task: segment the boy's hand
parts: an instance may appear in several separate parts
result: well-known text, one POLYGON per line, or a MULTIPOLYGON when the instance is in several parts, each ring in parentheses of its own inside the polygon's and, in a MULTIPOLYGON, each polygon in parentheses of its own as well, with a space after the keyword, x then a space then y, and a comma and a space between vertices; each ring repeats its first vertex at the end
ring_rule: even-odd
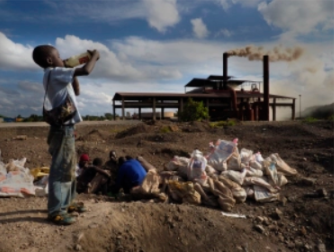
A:
POLYGON ((95 55, 97 61, 98 60, 99 60, 100 55, 98 51, 96 50, 90 51, 92 50, 87 50, 87 52, 92 56, 90 57, 94 57, 95 55))

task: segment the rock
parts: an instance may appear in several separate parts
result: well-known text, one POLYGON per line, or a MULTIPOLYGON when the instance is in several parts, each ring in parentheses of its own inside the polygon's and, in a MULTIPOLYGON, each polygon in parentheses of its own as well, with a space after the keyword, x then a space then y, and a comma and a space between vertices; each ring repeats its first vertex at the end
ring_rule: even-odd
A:
POLYGON ((75 250, 78 251, 82 250, 82 248, 80 244, 76 244, 74 247, 75 250))
POLYGON ((254 229, 260 233, 262 233, 262 235, 265 231, 264 227, 261 225, 256 225, 255 224, 254 229))
POLYGON ((79 243, 82 239, 84 237, 84 233, 82 232, 78 234, 77 239, 77 243, 79 243))
POLYGON ((179 131, 179 128, 175 125, 171 125, 170 124, 169 129, 173 132, 179 131))
POLYGON ((88 227, 91 229, 97 228, 98 226, 98 224, 94 223, 90 224, 88 227))
POLYGON ((258 222, 262 223, 264 220, 264 218, 260 216, 257 216, 255 220, 258 222))
POLYGON ((311 245, 307 244, 304 245, 304 250, 307 251, 312 251, 313 250, 311 245))
POLYGON ((328 196, 327 192, 325 188, 321 188, 322 189, 318 189, 316 192, 319 196, 320 197, 327 197, 328 196))
POLYGON ((301 177, 300 183, 306 186, 313 186, 315 184, 316 180, 317 179, 311 178, 307 178, 303 177, 302 179, 301 177))
POLYGON ((269 225, 268 228, 269 230, 274 231, 278 230, 277 226, 273 225, 269 225))
POLYGON ((263 224, 267 226, 269 226, 271 224, 269 219, 266 217, 264 217, 263 220, 263 224))
POLYGON ((274 210, 276 211, 271 214, 270 215, 271 218, 275 220, 281 220, 283 217, 283 212, 277 208, 274 210))
POLYGON ((325 244, 322 243, 322 241, 319 241, 316 247, 317 251, 318 252, 326 252, 326 248, 325 244))
POLYGON ((286 206, 287 202, 287 198, 286 197, 282 197, 280 200, 280 201, 282 205, 282 206, 286 206))
POLYGON ((298 248, 302 248, 304 244, 302 241, 298 240, 296 240, 295 243, 295 247, 298 248))
POLYGON ((15 140, 26 140, 27 138, 27 136, 25 135, 17 135, 17 136, 12 139, 15 140))
POLYGON ((292 249, 296 246, 295 245, 294 243, 290 241, 289 243, 288 241, 287 247, 291 249, 292 249))
POLYGON ((284 242, 284 238, 282 234, 280 233, 279 235, 278 233, 278 237, 279 241, 284 242))
POLYGON ((289 196, 288 199, 289 202, 296 202, 297 198, 296 196, 289 196))

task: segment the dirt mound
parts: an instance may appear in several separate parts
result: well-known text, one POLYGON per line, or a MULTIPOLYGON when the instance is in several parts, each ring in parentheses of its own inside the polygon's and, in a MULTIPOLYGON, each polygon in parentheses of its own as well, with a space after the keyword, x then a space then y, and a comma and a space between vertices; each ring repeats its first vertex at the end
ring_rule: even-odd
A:
POLYGON ((204 121, 195 121, 193 122, 181 124, 182 125, 181 127, 183 132, 204 132, 211 131, 212 129, 209 124, 208 122, 204 121))
POLYGON ((152 128, 149 126, 145 124, 138 124, 138 125, 131 127, 127 129, 116 134, 115 138, 117 139, 124 138, 129 136, 133 136, 133 135, 146 133, 150 132, 152 128))
MULTIPOLYGON (((261 152, 264 157, 277 152, 288 165, 297 169, 299 174, 310 180, 306 183, 296 178, 288 178, 288 183, 280 192, 286 201, 261 204, 249 199, 245 203, 236 205, 232 212, 249 215, 247 219, 236 219, 223 217, 220 209, 210 209, 203 206, 132 202, 117 202, 114 198, 85 195, 79 195, 80 200, 84 201, 91 211, 80 215, 76 224, 68 227, 57 227, 45 221, 47 199, 34 197, 22 199, 10 198, 0 198, 0 231, 7 243, 0 242, 0 251, 72 251, 76 248, 82 251, 188 251, 192 250, 204 251, 315 251, 319 239, 325 244, 328 251, 333 250, 334 204, 334 167, 334 134, 331 122, 302 123, 297 121, 289 122, 245 122, 227 127, 210 128, 206 122, 184 123, 175 123, 167 121, 156 121, 151 123, 141 123, 131 128, 127 125, 77 126, 77 135, 99 140, 76 141, 77 153, 88 153, 91 158, 100 157, 107 161, 109 150, 115 150, 118 156, 130 155, 134 157, 140 155, 160 170, 174 155, 188 156, 196 147, 206 154, 209 142, 219 139, 231 140, 239 138, 239 147, 261 152), (304 195, 323 189, 327 192, 327 196, 308 198, 304 195), (84 234, 78 243, 79 234, 84 234)), ((26 167, 33 168, 42 164, 49 165, 50 156, 46 142, 48 127, 42 131, 34 128, 10 129, 2 129, 0 136, 1 151, 4 161, 14 158, 27 157, 26 167), (18 134, 27 136, 27 140, 11 140, 18 134)))
POLYGON ((268 237, 253 231, 252 218, 246 219, 231 219, 222 216, 221 212, 213 209, 188 205, 162 204, 135 202, 119 202, 97 196, 91 197, 79 195, 80 200, 84 202, 89 210, 87 213, 79 215, 77 223, 66 227, 55 226, 46 221, 46 200, 42 198, 21 199, 15 204, 8 204, 13 199, 4 199, 0 208, 0 227, 5 226, 7 231, 2 233, 7 242, 0 245, 0 251, 42 251, 71 251, 75 250, 101 252, 110 251, 124 252, 137 251, 157 252, 162 251, 224 251, 242 251, 243 247, 249 251, 277 251, 284 248, 284 244, 279 244, 273 232, 268 237), (19 211, 14 210, 19 206, 26 210, 19 211), (13 234, 9 234, 9 229, 13 234))
POLYGON ((93 130, 89 132, 89 133, 82 136, 78 136, 76 140, 79 141, 96 141, 100 142, 108 140, 110 138, 110 134, 108 132, 97 129, 93 129, 93 130))

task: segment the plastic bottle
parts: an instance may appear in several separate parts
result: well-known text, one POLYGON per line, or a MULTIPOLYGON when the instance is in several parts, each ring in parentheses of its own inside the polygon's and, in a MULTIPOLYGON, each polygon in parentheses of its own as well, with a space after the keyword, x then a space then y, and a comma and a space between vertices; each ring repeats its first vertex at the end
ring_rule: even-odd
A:
POLYGON ((91 56, 88 52, 73 56, 65 60, 64 59, 65 66, 69 67, 73 67, 86 63, 90 60, 91 56))

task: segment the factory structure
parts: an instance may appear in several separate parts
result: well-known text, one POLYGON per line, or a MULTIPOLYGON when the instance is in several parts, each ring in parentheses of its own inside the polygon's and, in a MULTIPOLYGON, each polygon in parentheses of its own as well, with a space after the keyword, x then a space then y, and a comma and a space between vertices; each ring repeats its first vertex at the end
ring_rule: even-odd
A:
POLYGON ((245 121, 269 121, 270 109, 272 109, 272 120, 276 121, 276 112, 278 107, 286 107, 291 108, 291 119, 295 120, 295 102, 296 98, 272 94, 269 91, 269 59, 268 55, 263 56, 263 82, 258 82, 246 80, 237 80, 228 75, 228 53, 223 53, 223 76, 210 75, 207 79, 195 78, 185 85, 185 93, 144 93, 116 92, 112 100, 114 119, 116 114, 116 109, 121 109, 121 118, 125 119, 125 109, 138 109, 138 114, 136 115, 138 119, 143 119, 147 113, 143 113, 141 109, 152 109, 152 113, 149 114, 153 120, 160 119, 164 119, 171 116, 171 112, 166 113, 164 109, 176 109, 183 112, 183 106, 190 97, 195 101, 200 101, 208 108, 211 121, 224 120, 228 118, 235 118, 245 121), (235 89, 243 85, 239 91, 235 89), (193 90, 187 91, 190 87, 193 90), (250 88, 245 90, 245 86, 250 88), (160 109, 161 113, 156 112, 160 109))

